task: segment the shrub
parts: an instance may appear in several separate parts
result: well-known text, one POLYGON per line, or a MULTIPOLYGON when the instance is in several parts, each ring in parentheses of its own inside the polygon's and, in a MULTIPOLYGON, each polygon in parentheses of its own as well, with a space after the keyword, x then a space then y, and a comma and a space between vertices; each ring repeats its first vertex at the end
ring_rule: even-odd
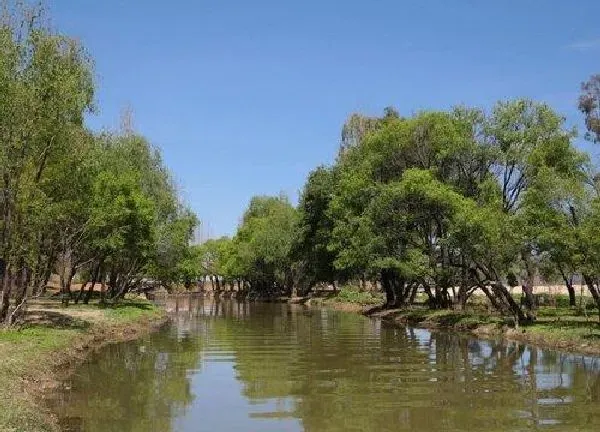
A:
POLYGON ((376 304, 380 304, 383 300, 380 294, 369 291, 361 292, 357 287, 349 286, 343 286, 340 290, 336 298, 336 301, 369 305, 376 304))

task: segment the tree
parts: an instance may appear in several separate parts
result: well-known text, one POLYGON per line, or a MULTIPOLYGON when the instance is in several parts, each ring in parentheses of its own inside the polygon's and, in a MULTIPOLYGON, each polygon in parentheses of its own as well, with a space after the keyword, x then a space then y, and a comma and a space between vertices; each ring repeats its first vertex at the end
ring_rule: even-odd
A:
POLYGON ((243 268, 244 279, 248 284, 251 291, 260 295, 267 294, 285 293, 290 294, 293 288, 293 279, 291 251, 293 242, 296 237, 297 225, 297 212, 285 196, 274 197, 258 196, 251 199, 234 239, 237 249, 236 259, 239 259, 238 271, 243 268))
POLYGON ((93 85, 90 60, 81 46, 70 38, 53 32, 45 26, 45 18, 41 9, 18 5, 13 14, 4 16, 0 28, 0 87, 3 96, 0 102, 0 177, 2 181, 0 253, 4 266, 1 285, 0 320, 10 323, 24 310, 31 281, 37 282, 37 277, 32 278, 32 274, 44 273, 47 266, 40 257, 42 249, 49 241, 43 233, 52 212, 45 213, 46 205, 54 202, 53 192, 57 186, 53 175, 72 167, 73 147, 82 142, 84 114, 92 109, 93 85), (15 306, 9 312, 11 296, 15 299, 15 306))
POLYGON ((335 255, 328 247, 331 240, 331 233, 334 223, 328 210, 336 186, 335 181, 335 173, 331 168, 319 167, 310 173, 301 195, 298 207, 298 236, 294 241, 292 249, 293 257, 299 273, 297 282, 304 293, 319 282, 328 282, 334 285, 338 276, 334 265, 335 255))
POLYGON ((600 142, 600 74, 591 75, 590 79, 582 84, 581 89, 582 93, 580 97, 578 106, 580 111, 584 114, 585 123, 587 130, 586 138, 594 142, 600 142))

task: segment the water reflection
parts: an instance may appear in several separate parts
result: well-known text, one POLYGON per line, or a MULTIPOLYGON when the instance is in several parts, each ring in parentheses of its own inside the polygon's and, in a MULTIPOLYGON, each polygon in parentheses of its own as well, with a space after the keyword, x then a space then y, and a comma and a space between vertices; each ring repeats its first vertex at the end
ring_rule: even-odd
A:
POLYGON ((505 344, 474 340, 447 333, 433 333, 419 329, 399 329, 356 315, 287 305, 242 303, 192 297, 168 298, 166 305, 173 315, 173 326, 143 341, 111 347, 80 368, 59 402, 61 415, 73 430, 98 431, 260 431, 335 431, 530 430, 599 430, 600 360, 592 357, 574 356, 532 348, 521 344, 505 344))

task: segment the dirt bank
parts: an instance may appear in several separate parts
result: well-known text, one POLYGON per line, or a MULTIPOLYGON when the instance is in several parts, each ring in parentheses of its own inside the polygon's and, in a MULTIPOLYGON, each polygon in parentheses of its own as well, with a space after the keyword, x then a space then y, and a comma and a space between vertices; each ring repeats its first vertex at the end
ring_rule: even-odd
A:
POLYGON ((131 300, 114 307, 102 308, 97 305, 75 305, 65 309, 52 299, 31 303, 26 322, 19 328, 0 331, 0 408, 0 431, 26 431, 30 432, 58 430, 56 419, 47 407, 46 396, 84 360, 92 353, 109 344, 136 339, 160 328, 167 320, 165 313, 157 307, 145 301, 131 300))

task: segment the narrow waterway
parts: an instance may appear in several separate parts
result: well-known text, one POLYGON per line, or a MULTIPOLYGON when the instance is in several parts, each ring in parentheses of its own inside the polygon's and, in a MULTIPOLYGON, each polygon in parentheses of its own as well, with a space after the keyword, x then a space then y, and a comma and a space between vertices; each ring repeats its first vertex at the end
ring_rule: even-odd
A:
POLYGON ((166 301, 174 322, 162 331, 139 341, 108 347, 80 367, 56 398, 55 405, 64 429, 75 431, 181 431, 461 431, 600 431, 600 359, 559 353, 517 344, 506 344, 470 339, 447 333, 432 333, 426 330, 395 328, 358 315, 295 305, 245 303, 186 297, 166 301))

